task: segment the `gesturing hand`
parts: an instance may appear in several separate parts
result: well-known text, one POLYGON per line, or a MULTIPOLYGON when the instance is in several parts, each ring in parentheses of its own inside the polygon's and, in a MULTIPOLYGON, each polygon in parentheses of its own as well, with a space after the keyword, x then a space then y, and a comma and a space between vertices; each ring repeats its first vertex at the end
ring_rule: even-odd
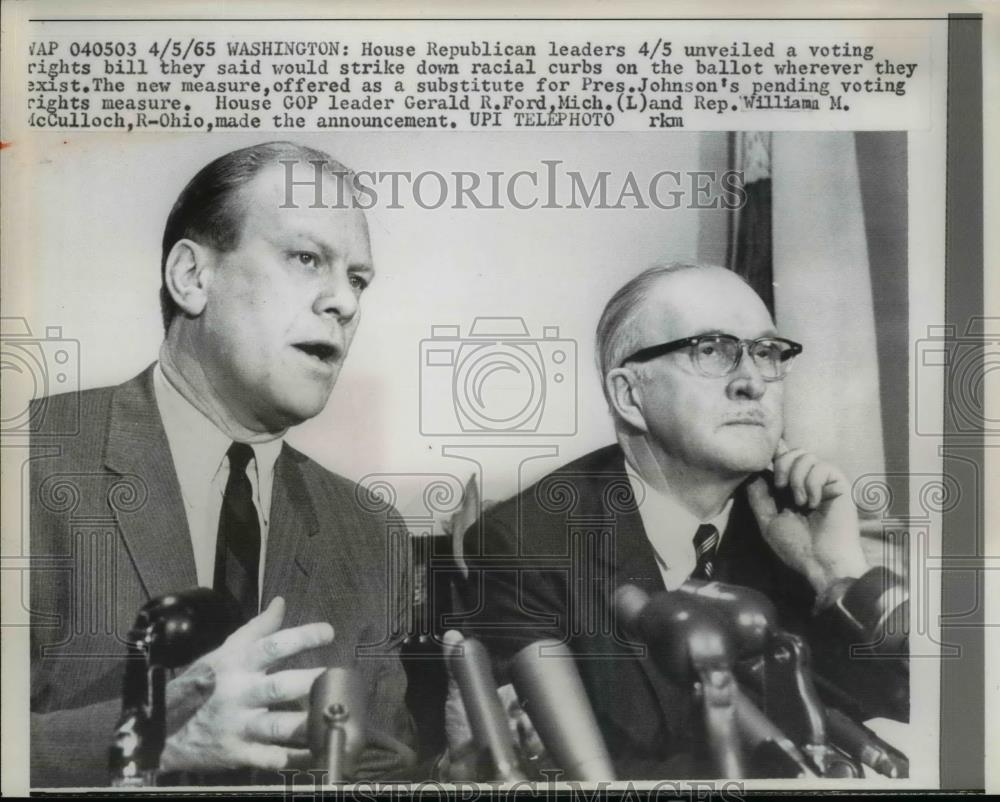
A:
POLYGON ((293 765, 307 765, 311 754, 305 748, 307 712, 269 711, 268 706, 296 700, 308 694, 315 678, 323 672, 323 668, 265 672, 280 661, 303 651, 329 644, 333 639, 333 628, 327 623, 313 623, 281 630, 285 610, 284 601, 280 597, 274 599, 266 610, 235 632, 216 650, 201 658, 167 686, 167 697, 174 707, 183 708, 192 694, 210 687, 211 693, 181 727, 168 738, 160 761, 164 771, 213 771, 243 767, 277 770, 293 765), (191 677, 201 678, 192 683, 191 677))
POLYGON ((779 511, 764 477, 756 477, 747 487, 749 502, 765 540, 785 563, 806 577, 817 592, 822 593, 836 578, 861 576, 868 568, 861 546, 856 509, 851 499, 847 480, 836 468, 802 449, 789 449, 784 440, 780 440, 773 459, 775 487, 788 487, 792 492, 797 508, 779 511))

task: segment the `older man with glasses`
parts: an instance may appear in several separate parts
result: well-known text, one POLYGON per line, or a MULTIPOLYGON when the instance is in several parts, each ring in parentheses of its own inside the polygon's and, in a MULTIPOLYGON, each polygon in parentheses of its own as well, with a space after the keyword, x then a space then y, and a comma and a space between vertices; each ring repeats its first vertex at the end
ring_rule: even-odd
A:
POLYGON ((780 336, 763 301, 738 275, 721 267, 676 264, 648 269, 628 282, 608 302, 597 328, 597 360, 618 442, 577 459, 495 508, 465 534, 465 554, 469 568, 467 633, 483 639, 493 654, 501 683, 507 679, 508 660, 525 646, 545 637, 566 641, 577 655, 579 669, 619 777, 636 779, 693 776, 706 770, 691 758, 696 719, 690 691, 675 686, 631 653, 612 615, 615 591, 628 583, 649 593, 676 589, 688 579, 711 579, 751 587, 766 594, 775 605, 779 626, 797 633, 809 632, 814 614, 844 582, 868 572, 848 483, 839 470, 784 440, 784 376, 804 347, 780 336))

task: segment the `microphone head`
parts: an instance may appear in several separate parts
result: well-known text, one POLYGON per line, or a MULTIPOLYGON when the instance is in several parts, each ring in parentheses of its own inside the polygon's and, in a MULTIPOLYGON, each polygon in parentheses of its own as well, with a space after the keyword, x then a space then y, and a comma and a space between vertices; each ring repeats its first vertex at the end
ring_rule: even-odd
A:
POLYGON ((626 584, 616 590, 614 596, 614 609, 618 618, 627 630, 633 630, 643 610, 649 602, 650 596, 644 591, 634 585, 626 584))
MULTIPOLYGON (((638 637, 648 645, 655 661, 671 680, 682 685, 691 682, 695 679, 695 666, 730 666, 734 659, 732 641, 725 627, 708 606, 686 594, 675 592, 661 592, 652 596, 636 619, 632 629, 638 637)), ((628 600, 621 600, 621 616, 626 617, 630 612, 624 608, 628 600)))
POLYGON ((366 742, 367 695, 359 672, 352 666, 330 667, 314 681, 310 693, 310 701, 307 728, 310 749, 315 758, 325 759, 327 739, 332 726, 339 726, 344 732, 344 755, 349 763, 363 748, 366 742))
POLYGON ((177 593, 164 595, 151 600, 140 610, 132 631, 133 641, 146 640, 151 663, 168 668, 184 666, 220 646, 226 638, 244 623, 239 608, 231 597, 209 588, 200 587, 177 593))
POLYGON ((773 603, 762 593, 751 588, 714 581, 710 582, 689 579, 682 584, 678 591, 688 594, 709 604, 729 630, 736 644, 740 657, 748 657, 760 654, 766 649, 768 634, 776 626, 777 614, 773 603))
POLYGON ((577 669, 574 656, 565 644, 554 640, 542 640, 525 647, 513 659, 511 670, 514 686, 523 707, 537 731, 549 754, 570 780, 598 781, 615 779, 614 768, 577 669))

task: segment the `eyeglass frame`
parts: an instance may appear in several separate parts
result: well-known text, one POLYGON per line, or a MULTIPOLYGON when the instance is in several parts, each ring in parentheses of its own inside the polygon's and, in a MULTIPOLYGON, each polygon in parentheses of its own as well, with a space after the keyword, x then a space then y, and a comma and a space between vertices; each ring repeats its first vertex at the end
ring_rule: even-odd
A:
MULTIPOLYGON (((731 374, 739 367, 745 350, 749 355, 751 346, 763 341, 777 341, 791 346, 791 352, 781 363, 789 362, 803 352, 803 348, 801 344, 786 338, 777 336, 766 336, 753 339, 741 339, 733 335, 722 333, 715 333, 682 338, 672 341, 640 349, 621 361, 618 367, 623 369, 628 362, 646 362, 664 355, 678 351, 686 347, 694 347, 704 340, 711 339, 725 339, 738 344, 739 348, 735 361, 727 372, 718 376, 706 372, 701 368, 693 351, 690 355, 693 364, 704 375, 711 378, 722 378, 731 374)), ((763 377, 765 381, 782 381, 787 373, 787 369, 781 375, 774 377, 763 377)))

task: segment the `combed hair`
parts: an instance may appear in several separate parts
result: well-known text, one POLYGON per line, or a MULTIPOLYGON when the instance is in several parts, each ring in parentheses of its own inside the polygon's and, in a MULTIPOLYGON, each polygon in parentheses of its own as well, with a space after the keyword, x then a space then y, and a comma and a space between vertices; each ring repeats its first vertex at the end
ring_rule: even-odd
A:
POLYGON ((687 270, 711 268, 715 265, 679 261, 648 268, 631 279, 617 291, 607 303, 599 320, 596 331, 595 358, 605 397, 611 403, 604 379, 611 370, 619 366, 620 362, 638 347, 635 318, 651 288, 663 278, 687 270))
POLYGON ((263 170, 284 160, 294 159, 313 163, 322 161, 329 172, 349 180, 351 172, 325 152, 286 141, 277 141, 259 144, 227 153, 202 168, 181 191, 167 219, 162 240, 160 303, 165 330, 180 311, 167 288, 165 274, 168 255, 178 240, 189 239, 225 253, 238 246, 243 212, 235 201, 236 194, 263 170))

